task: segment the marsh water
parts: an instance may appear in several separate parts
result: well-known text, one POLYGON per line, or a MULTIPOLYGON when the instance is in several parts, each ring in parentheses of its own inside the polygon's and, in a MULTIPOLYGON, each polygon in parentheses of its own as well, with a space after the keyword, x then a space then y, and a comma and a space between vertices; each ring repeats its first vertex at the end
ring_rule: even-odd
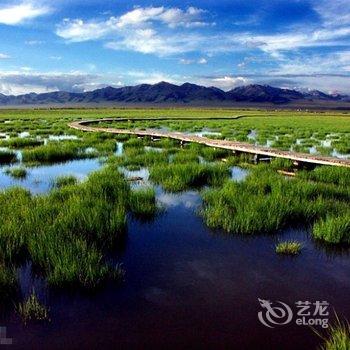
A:
MULTIPOLYGON (((190 191, 179 194, 167 194, 160 187, 156 187, 157 201, 163 209, 153 221, 144 222, 128 217, 128 230, 118 249, 109 256, 112 261, 123 263, 126 273, 124 282, 120 284, 112 283, 94 294, 70 293, 47 290, 44 281, 32 274, 30 264, 20 270, 22 293, 29 293, 34 285, 40 298, 49 306, 51 322, 24 326, 14 313, 1 318, 0 325, 7 328, 7 337, 13 340, 12 349, 103 349, 107 348, 128 349, 284 349, 315 349, 319 343, 319 339, 309 326, 298 326, 294 323, 268 328, 259 322, 258 313, 261 309, 258 299, 285 302, 292 307, 296 301, 326 301, 330 303, 329 311, 335 310, 339 316, 350 318, 350 252, 347 248, 341 251, 330 250, 316 244, 310 238, 307 229, 295 227, 278 233, 248 237, 243 237, 209 229, 198 213, 202 204, 198 191, 190 191), (301 255, 293 258, 277 256, 274 250, 277 241, 294 237, 304 243, 301 255)), ((56 176, 72 174, 82 178, 101 166, 100 161, 91 159, 34 168, 30 168, 28 177, 25 181, 13 180, 1 173, 0 180, 1 189, 16 184, 24 185, 34 193, 45 193, 56 176)), ((242 181, 247 172, 236 167, 231 170, 233 181, 242 181)), ((137 176, 147 176, 147 170, 141 169, 137 176)), ((127 177, 135 176, 135 172, 128 172, 127 177)))

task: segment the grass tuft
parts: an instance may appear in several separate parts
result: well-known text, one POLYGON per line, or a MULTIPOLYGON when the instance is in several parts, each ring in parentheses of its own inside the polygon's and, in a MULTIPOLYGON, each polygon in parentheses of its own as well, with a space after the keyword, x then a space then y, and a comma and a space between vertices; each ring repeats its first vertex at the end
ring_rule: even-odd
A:
POLYGON ((44 141, 35 139, 27 138, 22 138, 19 137, 15 138, 11 138, 7 140, 0 141, 0 145, 4 147, 8 147, 13 149, 17 149, 33 147, 43 145, 44 141))
POLYGON ((346 214, 328 215, 326 218, 322 219, 314 224, 312 234, 316 239, 320 239, 328 243, 338 244, 339 243, 350 243, 350 212, 344 213, 346 214))
POLYGON ((336 320, 334 324, 329 327, 326 336, 322 335, 317 332, 315 333, 323 339, 323 343, 320 347, 320 350, 350 350, 350 326, 348 322, 341 322, 339 318, 336 314, 336 320))
POLYGON ((45 305, 41 304, 37 297, 37 296, 34 290, 33 290, 32 294, 23 302, 19 303, 17 307, 17 311, 25 325, 29 321, 42 321, 49 320, 48 314, 48 310, 45 305))
POLYGON ((10 176, 16 179, 22 179, 26 178, 27 174, 28 174, 26 169, 22 167, 19 167, 15 168, 9 168, 5 170, 5 173, 10 176))
POLYGON ((162 166, 158 165, 153 166, 150 171, 150 179, 156 183, 162 185, 165 190, 171 192, 177 192, 186 190, 192 188, 198 188, 207 185, 217 186, 222 184, 229 177, 229 170, 226 164, 207 164, 187 163, 183 164, 174 163, 162 166))
POLYGON ((131 211, 136 217, 143 218, 149 218, 154 216, 157 211, 157 208, 155 196, 155 190, 152 188, 147 188, 145 189, 140 189, 131 191, 129 200, 130 204, 131 211))
POLYGON ((302 245, 300 242, 296 241, 287 241, 283 242, 279 242, 276 246, 276 253, 280 254, 289 255, 297 255, 301 252, 302 246, 302 245))
POLYGON ((53 187, 57 188, 61 188, 66 186, 75 185, 78 183, 78 179, 74 176, 72 175, 68 175, 66 176, 62 176, 58 177, 54 180, 53 187))

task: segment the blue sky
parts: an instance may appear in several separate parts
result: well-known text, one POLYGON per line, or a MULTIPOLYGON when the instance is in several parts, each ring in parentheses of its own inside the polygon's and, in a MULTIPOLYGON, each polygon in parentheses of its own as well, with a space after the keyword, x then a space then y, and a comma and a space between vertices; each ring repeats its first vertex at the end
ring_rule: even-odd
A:
POLYGON ((0 93, 15 94, 60 90, 75 91, 85 91, 109 85, 118 86, 167 81, 179 84, 187 81, 207 86, 215 86, 227 90, 243 84, 258 83, 298 89, 316 88, 328 92, 350 93, 350 0, 208 0, 178 1, 70 0, 0 0, 0 93))

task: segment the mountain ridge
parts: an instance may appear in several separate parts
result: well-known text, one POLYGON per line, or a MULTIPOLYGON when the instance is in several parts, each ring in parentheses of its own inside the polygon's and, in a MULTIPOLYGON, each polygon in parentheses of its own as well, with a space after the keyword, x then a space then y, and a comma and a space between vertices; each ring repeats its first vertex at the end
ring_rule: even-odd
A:
POLYGON ((58 91, 43 93, 30 93, 16 96, 0 94, 0 105, 4 106, 19 105, 71 104, 108 103, 150 103, 159 104, 163 103, 172 104, 187 104, 204 102, 209 103, 241 103, 239 102, 257 103, 286 104, 297 101, 333 101, 350 102, 350 97, 343 95, 330 95, 317 90, 302 92, 291 89, 286 89, 265 85, 255 84, 240 86, 228 91, 225 91, 215 87, 207 87, 194 84, 188 82, 181 85, 177 85, 162 81, 156 84, 142 84, 134 86, 116 87, 109 86, 91 91, 78 93, 76 92, 58 91))

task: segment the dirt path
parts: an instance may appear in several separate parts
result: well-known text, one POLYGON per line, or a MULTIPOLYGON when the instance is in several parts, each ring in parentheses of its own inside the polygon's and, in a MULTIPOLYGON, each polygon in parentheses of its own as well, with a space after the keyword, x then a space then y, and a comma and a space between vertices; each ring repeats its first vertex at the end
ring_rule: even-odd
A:
MULTIPOLYGON (((121 118, 106 118, 104 119, 77 121, 68 124, 70 128, 88 132, 105 132, 115 134, 125 134, 141 136, 149 136, 157 138, 169 138, 178 140, 182 142, 193 142, 217 148, 228 149, 240 153, 248 153, 263 157, 268 157, 289 159, 296 162, 301 163, 318 164, 334 166, 350 167, 350 160, 324 156, 318 156, 304 153, 300 153, 289 151, 283 151, 266 147, 252 145, 248 143, 224 140, 215 140, 200 136, 189 135, 179 132, 162 131, 151 129, 138 130, 138 129, 131 130, 112 128, 102 128, 90 126, 92 124, 96 124, 102 122, 123 122, 133 120, 171 120, 171 118, 139 118, 135 119, 121 118)), ((237 119, 242 116, 237 117, 227 118, 221 118, 224 119, 237 119)), ((184 118, 181 120, 195 120, 188 118, 184 118)), ((199 120, 200 118, 194 119, 199 120)))

